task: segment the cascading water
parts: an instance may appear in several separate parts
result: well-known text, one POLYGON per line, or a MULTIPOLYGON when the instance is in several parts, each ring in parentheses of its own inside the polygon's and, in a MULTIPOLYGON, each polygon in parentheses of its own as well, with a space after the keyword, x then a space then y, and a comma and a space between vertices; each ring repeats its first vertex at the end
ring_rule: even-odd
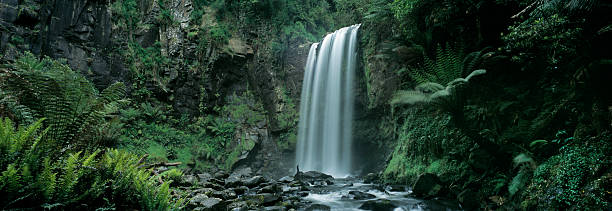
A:
POLYGON ((313 170, 330 174, 335 177, 344 177, 349 175, 351 171, 352 135, 353 97, 353 81, 357 58, 357 33, 360 25, 354 25, 340 29, 333 33, 327 35, 321 43, 315 43, 311 46, 305 69, 300 107, 300 113, 296 161, 301 169, 306 171, 313 170))

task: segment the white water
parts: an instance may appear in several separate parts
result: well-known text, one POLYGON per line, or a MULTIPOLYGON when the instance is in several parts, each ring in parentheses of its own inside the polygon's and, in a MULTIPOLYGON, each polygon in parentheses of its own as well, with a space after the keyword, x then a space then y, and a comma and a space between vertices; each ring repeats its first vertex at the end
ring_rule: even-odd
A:
POLYGON ((296 161, 302 171, 314 170, 329 174, 335 177, 345 177, 351 173, 351 156, 353 104, 353 81, 357 58, 357 34, 360 24, 340 29, 333 33, 327 35, 321 43, 315 43, 311 46, 306 65, 302 90, 296 161))

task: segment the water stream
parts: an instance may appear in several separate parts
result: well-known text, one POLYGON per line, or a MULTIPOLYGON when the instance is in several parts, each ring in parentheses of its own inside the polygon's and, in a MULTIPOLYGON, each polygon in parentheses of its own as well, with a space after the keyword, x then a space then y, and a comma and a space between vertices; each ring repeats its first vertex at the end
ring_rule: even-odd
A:
POLYGON ((323 186, 318 187, 313 186, 310 194, 303 199, 310 201, 314 204, 320 204, 328 206, 334 211, 357 210, 367 201, 387 200, 394 205, 396 211, 412 211, 431 210, 450 211, 461 210, 457 203, 452 201, 435 199, 425 200, 414 198, 409 195, 411 192, 408 187, 405 187, 394 190, 377 184, 365 184, 358 180, 346 178, 344 179, 335 179, 333 185, 323 186), (362 199, 356 199, 351 196, 350 191, 358 191, 374 195, 376 198, 362 199))

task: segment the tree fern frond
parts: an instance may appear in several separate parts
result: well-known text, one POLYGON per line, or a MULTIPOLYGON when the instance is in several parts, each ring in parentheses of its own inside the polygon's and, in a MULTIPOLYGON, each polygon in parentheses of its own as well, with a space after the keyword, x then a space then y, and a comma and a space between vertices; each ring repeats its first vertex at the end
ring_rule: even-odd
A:
MULTIPOLYGON (((69 66, 62 62, 45 57, 39 60, 30 53, 25 53, 13 63, 16 68, 11 74, 5 76, 7 83, 2 85, 2 90, 7 90, 11 93, 19 93, 12 96, 19 96, 15 101, 31 110, 34 118, 46 117, 45 126, 51 128, 46 135, 48 140, 55 140, 65 142, 61 145, 79 148, 96 145, 86 140, 93 140, 92 136, 97 136, 97 126, 103 122, 107 109, 107 105, 115 103, 125 97, 125 84, 117 83, 111 85, 100 93, 95 89, 94 85, 83 76, 71 70, 69 66)), ((12 106, 23 110, 23 107, 12 106)), ((27 112, 22 112, 26 118, 27 112)))
POLYGON ((394 105, 403 104, 412 104, 424 102, 429 102, 430 100, 429 96, 428 95, 424 93, 419 91, 406 90, 402 90, 397 92, 396 92, 393 97, 390 104, 394 105))

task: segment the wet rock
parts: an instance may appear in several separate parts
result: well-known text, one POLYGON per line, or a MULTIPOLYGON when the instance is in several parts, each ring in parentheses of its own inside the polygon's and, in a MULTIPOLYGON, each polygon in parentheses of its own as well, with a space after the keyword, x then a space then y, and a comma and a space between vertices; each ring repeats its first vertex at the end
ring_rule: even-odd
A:
POLYGON ((197 189, 192 192, 195 194, 204 194, 208 196, 210 196, 215 190, 211 188, 199 188, 201 189, 197 189))
POLYGON ((328 211, 332 209, 329 206, 320 204, 314 204, 310 205, 307 209, 306 207, 306 211, 328 211))
POLYGON ((376 198, 376 196, 372 194, 367 193, 359 191, 349 191, 349 195, 351 195, 353 199, 358 200, 364 200, 369 199, 376 198))
POLYGON ((218 198, 210 198, 203 194, 199 194, 195 196, 189 201, 189 203, 191 207, 196 207, 192 209, 195 210, 223 210, 224 208, 224 203, 221 202, 224 201, 218 198))
POLYGON ((301 193, 300 191, 297 195, 301 197, 305 197, 309 195, 309 192, 303 191, 301 193))
POLYGON ((202 193, 196 195, 190 199, 189 204, 195 206, 197 206, 204 202, 207 198, 208 200, 208 196, 202 193))
POLYGON ((312 185, 319 187, 327 186, 327 182, 325 181, 314 181, 313 180, 312 185))
POLYGON ((282 187, 282 192, 287 193, 291 193, 299 191, 301 189, 298 187, 294 187, 286 186, 286 185, 282 187))
POLYGON ((248 188, 244 186, 239 186, 241 187, 237 187, 232 189, 236 194, 241 195, 247 192, 248 190, 248 188))
POLYGON ((388 191, 397 192, 405 192, 406 190, 406 186, 402 185, 389 185, 387 189, 388 191))
POLYGON ((226 190, 224 192, 227 200, 228 199, 235 199, 237 198, 237 194, 232 190, 226 190))
POLYGON ((307 172, 299 172, 293 177, 297 180, 308 182, 318 181, 333 180, 333 177, 329 175, 320 172, 314 171, 309 171, 307 172))
POLYGON ((272 206, 270 207, 265 207, 264 210, 269 211, 282 211, 285 209, 281 206, 272 206))
POLYGON ((231 176, 225 179, 225 187, 228 188, 236 187, 244 185, 244 184, 241 178, 233 176, 231 176))
POLYGON ((243 201, 238 201, 230 203, 227 207, 228 210, 237 211, 241 211, 246 210, 244 211, 248 210, 248 207, 247 202, 243 201))
POLYGON ((276 193, 281 192, 280 188, 275 184, 271 184, 273 185, 269 185, 265 186, 258 191, 258 193, 276 193))
POLYGON ((413 194, 414 195, 418 197, 423 197, 427 198, 429 197, 433 197, 439 194, 442 188, 443 187, 439 178, 434 174, 428 173, 424 173, 426 174, 421 174, 417 179, 412 188, 413 194))
POLYGON ((221 180, 222 180, 228 177, 230 175, 227 172, 223 171, 219 171, 214 174, 214 178, 221 180))
POLYGON ((377 181, 378 181, 378 174, 372 173, 368 173, 364 178, 364 183, 373 183, 377 181))
POLYGON ((201 185, 206 188, 211 188, 215 190, 222 190, 226 189, 222 186, 216 183, 208 182, 206 182, 202 184, 201 185))
POLYGON ((209 180, 213 178, 213 176, 211 174, 207 173, 200 173, 202 174, 197 174, 199 181, 203 181, 204 182, 209 180))
POLYGON ((250 188, 255 187, 261 184, 266 182, 266 179, 264 177, 260 176, 255 176, 253 177, 248 179, 244 181, 244 185, 245 185, 250 188))
POLYGON ((193 175, 184 175, 182 178, 182 184, 187 184, 185 185, 193 184, 197 184, 198 182, 198 178, 193 175))
POLYGON ((215 178, 212 178, 208 180, 208 182, 217 184, 222 185, 224 185, 224 180, 220 180, 215 178))
POLYGON ((392 201, 384 199, 377 199, 379 200, 375 200, 367 201, 360 206, 359 209, 367 210, 384 211, 393 211, 397 206, 392 201))
POLYGON ((294 178, 290 176, 287 176, 280 178, 278 181, 282 183, 290 183, 294 181, 294 178))
POLYGON ((212 197, 214 197, 226 200, 228 199, 228 194, 226 192, 222 191, 213 191, 211 194, 212 197))
POLYGON ((247 204, 251 204, 262 205, 266 206, 273 205, 277 202, 280 201, 280 197, 276 195, 269 193, 261 193, 263 194, 249 195, 243 197, 246 202, 247 200, 247 204))

